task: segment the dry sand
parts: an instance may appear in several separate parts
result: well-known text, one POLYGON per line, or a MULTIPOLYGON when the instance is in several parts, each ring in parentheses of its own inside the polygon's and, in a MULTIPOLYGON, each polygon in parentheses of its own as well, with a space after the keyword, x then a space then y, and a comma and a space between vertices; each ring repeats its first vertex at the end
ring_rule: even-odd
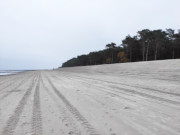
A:
POLYGON ((180 60, 166 60, 162 61, 143 62, 119 64, 92 66, 68 68, 62 68, 58 70, 50 71, 33 71, 21 73, 16 75, 0 76, 0 135, 180 135, 180 60))

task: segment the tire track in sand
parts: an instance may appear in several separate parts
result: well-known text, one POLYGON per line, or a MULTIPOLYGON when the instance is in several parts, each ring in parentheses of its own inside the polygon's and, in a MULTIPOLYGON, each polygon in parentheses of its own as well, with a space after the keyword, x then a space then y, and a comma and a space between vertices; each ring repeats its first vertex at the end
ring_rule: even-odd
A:
POLYGON ((39 90, 40 84, 40 76, 38 82, 39 83, 37 83, 34 95, 33 106, 32 125, 32 135, 42 135, 42 120, 41 113, 40 98, 40 94, 39 90))
POLYGON ((28 78, 24 79, 15 87, 14 87, 12 91, 10 91, 1 97, 0 100, 1 101, 5 98, 12 94, 13 90, 15 90, 21 86, 27 81, 28 81, 29 78, 27 79, 28 78))
POLYGON ((88 134, 86 135, 99 135, 99 132, 98 134, 96 130, 95 132, 95 130, 89 123, 80 113, 66 98, 60 91, 59 92, 48 77, 47 78, 47 79, 49 83, 53 89, 54 91, 57 95, 65 104, 70 112, 74 115, 77 120, 78 121, 79 121, 82 126, 83 128, 84 126, 84 128, 88 134))
POLYGON ((17 83, 17 79, 19 81, 18 79, 22 79, 22 76, 18 76, 15 78, 13 78, 9 80, 5 81, 6 83, 7 81, 7 85, 2 88, 0 88, 0 91, 2 91, 7 88, 11 86, 12 86, 12 85, 17 83), (16 79, 16 81, 13 80, 16 79))
POLYGON ((160 90, 147 87, 140 86, 127 84, 118 82, 116 82, 105 80, 94 78, 88 77, 84 77, 77 75, 75 75, 75 77, 83 79, 82 78, 89 80, 93 80, 94 82, 94 80, 102 82, 105 82, 111 84, 115 84, 119 85, 117 84, 124 86, 133 87, 131 88, 135 87, 133 88, 138 88, 143 89, 147 91, 147 90, 155 92, 158 92, 163 94, 167 94, 180 97, 180 94, 178 93, 176 93, 165 91, 160 90))
POLYGON ((31 84, 30 85, 30 86, 25 93, 20 101, 13 114, 8 120, 4 129, 2 133, 2 135, 13 135, 14 133, 14 131, 19 121, 20 117, 27 102, 27 101, 31 94, 33 88, 35 84, 35 76, 31 84))
MULTIPOLYGON (((118 86, 111 86, 113 85, 108 86, 108 87, 117 89, 120 90, 118 91, 115 90, 112 91, 117 92, 113 94, 117 95, 115 94, 117 93, 121 93, 119 92, 120 91, 122 91, 127 93, 139 95, 143 97, 149 98, 151 99, 160 101, 169 103, 175 105, 179 106, 180 104, 180 102, 164 98, 154 95, 149 94, 144 92, 140 92, 129 88, 128 90, 128 88, 124 88, 121 86, 122 87, 118 86)), ((128 85, 120 83, 112 82, 108 81, 103 81, 108 83, 120 84, 126 86, 132 87, 133 89, 133 87, 136 88, 140 88, 146 90, 146 91, 150 89, 149 88, 145 88, 147 89, 141 87, 128 85)), ((171 94, 168 92, 162 92, 161 90, 161 92, 158 90, 154 90, 155 92, 159 92, 165 94, 167 94, 175 96, 180 96, 180 94, 177 93, 177 95, 171 93, 171 94)), ((86 77, 81 77, 84 78, 88 79, 93 80, 92 77, 91 79, 86 77)), ((104 80, 96 79, 95 79, 94 80, 102 81, 104 80)), ((74 79, 70 78, 68 78, 72 80, 74 79)), ((87 82, 83 82, 85 83, 87 84, 87 82)), ((153 91, 152 88, 151 91, 153 91)), ((84 81, 80 81, 82 82, 84 81)), ((97 87, 99 87, 98 85, 97 87)))
MULTIPOLYGON (((143 97, 153 99, 151 100, 156 100, 161 102, 165 102, 173 105, 180 106, 180 102, 178 101, 173 100, 165 98, 159 97, 161 96, 154 95, 148 94, 150 93, 141 92, 128 88, 122 88, 124 87, 110 85, 106 86, 106 88, 101 86, 99 86, 95 84, 92 83, 90 84, 98 88, 104 89, 103 91, 118 97, 120 96, 118 94, 120 93, 121 95, 121 92, 128 93, 136 95, 139 95, 143 97), (107 87, 111 88, 109 92, 108 90, 107 87), (115 90, 116 89, 118 90, 115 90)), ((89 84, 91 83, 87 83, 86 81, 81 80, 77 80, 73 78, 67 77, 67 78, 77 82, 80 82, 86 84, 90 85, 89 84)), ((54 77, 59 80, 60 80, 60 78, 56 76, 52 76, 54 77)), ((134 86, 126 85, 127 86, 133 87, 134 86)), ((94 80, 96 80, 95 78, 94 80)))
MULTIPOLYGON (((61 128, 64 130, 61 131, 65 130, 66 132, 66 128, 68 128, 68 130, 69 130, 67 134, 78 135, 83 135, 84 132, 82 131, 83 130, 78 128, 80 123, 77 124, 76 120, 74 120, 74 115, 70 112, 69 111, 65 105, 64 107, 64 103, 62 106, 62 103, 58 101, 57 100, 55 96, 56 96, 54 92, 49 91, 48 87, 46 86, 43 80, 44 79, 41 79, 41 83, 43 88, 54 103, 55 103, 56 107, 58 107, 59 112, 58 112, 60 115, 61 120, 60 118, 60 120, 62 123, 63 124, 67 127, 64 128, 61 128)), ((66 133, 62 133, 64 134, 66 133)))

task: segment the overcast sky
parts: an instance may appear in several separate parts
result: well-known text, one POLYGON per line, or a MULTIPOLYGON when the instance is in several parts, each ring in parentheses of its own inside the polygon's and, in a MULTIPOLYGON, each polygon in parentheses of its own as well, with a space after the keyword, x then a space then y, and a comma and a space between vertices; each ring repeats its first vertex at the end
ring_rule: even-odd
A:
POLYGON ((90 53, 88 52, 104 49, 107 43, 114 42, 118 45, 121 44, 122 39, 129 34, 133 36, 138 31, 147 28, 152 30, 155 29, 161 29, 165 30, 167 28, 180 29, 180 0, 0 0, 0 70, 7 69, 49 69, 58 67, 67 60, 78 55, 90 53))

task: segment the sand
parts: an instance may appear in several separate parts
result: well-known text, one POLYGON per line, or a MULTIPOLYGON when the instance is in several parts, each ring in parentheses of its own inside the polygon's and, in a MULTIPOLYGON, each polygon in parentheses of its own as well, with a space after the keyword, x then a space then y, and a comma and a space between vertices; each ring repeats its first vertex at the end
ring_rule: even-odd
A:
POLYGON ((180 135, 180 60, 164 60, 162 61, 141 62, 118 64, 91 66, 66 68, 62 68, 57 70, 51 70, 33 71, 25 72, 14 75, 0 76, 0 135, 180 135))

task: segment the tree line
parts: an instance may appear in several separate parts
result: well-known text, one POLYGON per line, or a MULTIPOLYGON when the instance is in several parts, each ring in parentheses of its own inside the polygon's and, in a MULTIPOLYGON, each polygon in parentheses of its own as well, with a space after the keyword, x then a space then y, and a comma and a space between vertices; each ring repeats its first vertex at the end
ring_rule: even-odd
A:
POLYGON ((81 55, 71 59, 62 64, 62 67, 82 66, 91 65, 105 64, 129 62, 144 61, 156 60, 171 59, 173 59, 180 58, 180 30, 177 31, 179 32, 174 32, 176 31, 172 29, 160 30, 162 29, 155 30, 143 29, 145 30, 138 31, 136 35, 132 37, 132 36, 128 35, 122 40, 122 44, 118 46, 114 43, 113 42, 106 45, 104 50, 102 50, 95 52, 90 52, 89 54, 85 55, 81 55))

